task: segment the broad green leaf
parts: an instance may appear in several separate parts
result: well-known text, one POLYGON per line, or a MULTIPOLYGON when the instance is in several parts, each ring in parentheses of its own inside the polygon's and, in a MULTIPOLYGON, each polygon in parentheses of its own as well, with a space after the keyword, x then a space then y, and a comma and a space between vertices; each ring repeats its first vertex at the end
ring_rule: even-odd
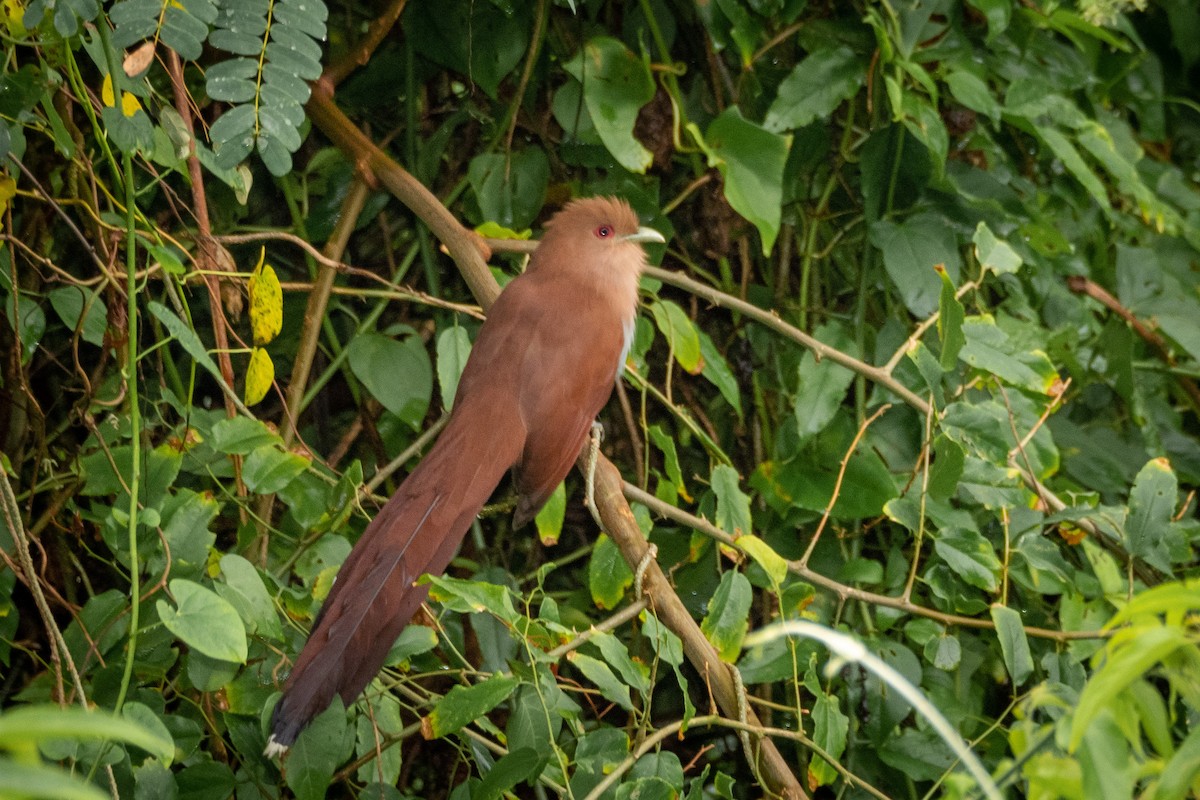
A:
POLYGON ((998 604, 993 604, 990 609, 992 618, 1001 647, 1005 665, 1014 686, 1022 686, 1033 672, 1034 665, 1020 613, 1012 608, 998 604))
POLYGON ((537 147, 527 147, 512 153, 483 153, 474 157, 469 164, 467 175, 479 207, 482 220, 513 229, 528 228, 536 218, 543 205, 550 175, 550 163, 544 151, 537 147))
POLYGON ((419 336, 409 336, 402 342, 378 333, 368 332, 356 336, 347 347, 348 361, 355 375, 385 408, 415 429, 423 422, 432 394, 432 367, 427 353, 419 336))
POLYGON ((998 586, 1001 565, 990 542, 977 532, 959 529, 940 531, 935 540, 935 550, 951 569, 970 585, 989 591, 994 591, 998 586))
POLYGON ((0 755, 0 773, 3 777, 3 786, 6 796, 17 798, 46 798, 50 800, 108 800, 112 795, 84 781, 83 776, 74 776, 56 765, 39 763, 35 754, 30 760, 23 762, 0 755))
POLYGON ((1107 649, 1107 658, 1084 687, 1076 707, 1070 730, 1069 747, 1073 750, 1078 746, 1092 722, 1100 712, 1113 706, 1118 695, 1181 647, 1193 647, 1190 637, 1182 628, 1150 625, 1135 627, 1122 632, 1119 639, 1110 641, 1107 649))
POLYGON ((755 535, 744 535, 737 538, 735 542, 736 546, 752 558, 767 574, 776 586, 780 586, 786 577, 788 570, 788 562, 764 541, 755 535))
POLYGON ((1010 384, 1034 393, 1047 394, 1060 377, 1048 357, 1041 351, 1021 351, 995 323, 991 316, 973 316, 966 319, 963 325, 964 344, 959 353, 959 358, 971 367, 993 375, 1010 384))
MULTIPOLYGON (((817 696, 812 708, 811 715, 813 727, 813 741, 834 758, 840 758, 845 750, 849 725, 848 717, 841 712, 837 698, 823 693, 817 696)), ((839 779, 841 774, 822 758, 816 755, 810 763, 809 770, 810 786, 819 786, 828 785, 839 779)))
POLYGON ((737 106, 731 106, 711 122, 702 139, 694 128, 690 129, 705 149, 709 165, 718 169, 724 181, 724 194, 733 209, 756 227, 762 240, 762 253, 767 256, 772 249, 781 225, 784 174, 792 137, 771 132, 744 118, 737 106))
POLYGON ((939 312, 937 324, 938 334, 941 342, 940 367, 947 372, 955 366, 958 355, 965 343, 963 328, 965 314, 963 306, 957 298, 955 287, 943 268, 938 272, 942 285, 939 301, 939 312))
POLYGON ((940 171, 945 163, 949 147, 949 136, 940 113, 929 101, 911 92, 905 94, 902 105, 904 114, 902 120, 905 128, 927 147, 933 159, 934 168, 940 171))
POLYGON ((511 591, 506 587, 482 581, 471 581, 429 574, 428 578, 431 585, 430 597, 440 602, 449 610, 461 613, 489 613, 509 623, 516 623, 518 616, 512 602, 511 591))
POLYGON ((655 86, 647 64, 617 39, 601 36, 590 39, 575 57, 562 67, 582 84, 584 101, 595 128, 605 146, 622 167, 634 173, 644 173, 652 162, 652 154, 632 135, 639 111, 654 96, 655 86))
POLYGON ((521 681, 513 677, 498 675, 471 686, 456 685, 450 689, 423 721, 423 730, 427 728, 429 738, 440 738, 456 732, 468 724, 484 716, 509 697, 521 681))
POLYGON ((696 327, 680 306, 669 300, 659 300, 650 304, 650 310, 657 326, 666 339, 677 362, 689 373, 697 374, 703 367, 698 333, 696 327))
POLYGON ((1175 511, 1178 482, 1175 474, 1166 458, 1157 458, 1149 460, 1135 478, 1129 501, 1129 515, 1125 527, 1125 537, 1130 554, 1143 559, 1165 572, 1170 572, 1172 568, 1167 546, 1170 524, 1175 511))
POLYGON ((107 313, 105 303, 96 291, 85 292, 81 286, 64 286, 50 291, 47 295, 52 307, 66 326, 73 331, 78 330, 81 338, 88 343, 98 346, 103 346, 105 333, 107 329, 107 313))
POLYGON ((600 652, 606 662, 618 672, 625 684, 643 694, 649 693, 653 687, 650 678, 649 668, 642 661, 634 661, 630 656, 625 644, 613 634, 605 632, 597 632, 590 641, 600 652))
POLYGON ((749 582, 743 574, 735 570, 728 570, 722 574, 720 582, 708 604, 708 612, 701 624, 701 630, 717 650, 722 660, 728 663, 734 663, 741 651, 741 646, 749 626, 748 616, 753 598, 753 593, 749 582))
POLYGON ((518 748, 504 755, 486 772, 480 785, 471 792, 471 800, 498 800, 519 783, 532 779, 542 767, 544 761, 533 748, 518 748))
POLYGON ((230 454, 245 455, 264 445, 281 444, 281 437, 259 420, 247 417, 233 417, 218 421, 212 426, 210 445, 219 452, 230 454))
POLYGON ((158 600, 156 606, 161 621, 168 630, 192 648, 214 659, 230 662, 245 663, 247 655, 247 642, 245 629, 241 619, 234 607, 211 590, 194 582, 182 579, 170 581, 170 589, 175 601, 174 607, 163 600, 158 600))
POLYGON ((575 650, 568 653, 568 661, 572 664, 592 683, 597 686, 603 696, 609 701, 631 712, 635 710, 630 695, 629 686, 622 682, 604 662, 575 650))
POLYGON ((870 242, 882 253, 885 268, 893 285, 912 314, 921 318, 930 316, 937 308, 941 290, 941 280, 935 268, 939 265, 943 266, 950 281, 957 284, 960 279, 961 265, 957 242, 951 228, 943 221, 931 215, 919 215, 899 223, 883 220, 872 224, 869 233, 870 242))
POLYGON ((650 440, 663 454, 663 466, 667 479, 674 485, 677 492, 685 499, 689 498, 686 490, 675 444, 675 439, 662 429, 662 425, 654 424, 647 429, 647 434, 650 440))
POLYGON ((343 744, 348 730, 345 709, 340 698, 336 694, 330 707, 322 712, 301 732, 289 753, 285 777, 287 785, 299 800, 322 800, 326 796, 334 771, 348 754, 343 744))
POLYGON ((724 357, 706 332, 698 328, 697 332, 699 337, 702 368, 701 374, 718 389, 722 396, 733 408, 740 419, 742 415, 741 393, 737 380, 724 357))
POLYGON ((223 582, 215 584, 216 592, 236 609, 250 633, 282 641, 283 633, 273 601, 257 569, 247 560, 236 554, 226 554, 219 560, 223 582))
POLYGON ((222 380, 221 373, 194 331, 168 308, 155 301, 150 301, 147 306, 150 311, 163 325, 171 336, 175 338, 194 361, 215 377, 218 381, 222 380))
POLYGON ((160 728, 148 728, 132 718, 122 718, 101 710, 90 711, 75 707, 61 707, 46 705, 28 705, 9 708, 0 714, 0 748, 36 760, 38 743, 53 740, 94 741, 116 740, 137 746, 169 765, 173 759, 176 747, 169 736, 163 737, 160 728))
POLYGON ((981 266, 998 274, 1015 273, 1023 264, 1023 260, 1007 242, 996 237, 987 225, 982 221, 977 224, 973 239, 975 247, 975 255, 981 266))
POLYGON ((466 330, 457 324, 442 331, 437 337, 437 374, 443 407, 448 411, 452 408, 459 381, 471 351, 471 342, 466 330))
POLYGON ((1002 110, 999 102, 991 92, 985 81, 972 72, 959 69, 952 69, 946 76, 945 80, 954 98, 968 108, 986 116, 994 123, 999 122, 1002 110))
POLYGON ((261 494, 271 494, 281 490, 309 467, 310 459, 289 451, 284 451, 273 445, 264 445, 256 448, 247 455, 243 463, 242 476, 249 490, 261 494))
MULTIPOLYGON (((845 397, 847 391, 854 378, 854 373, 829 359, 818 360, 811 351, 806 351, 801 358, 798 371, 799 385, 793 404, 793 411, 800 439, 804 441, 821 432, 833 418, 845 397)), ((854 353, 855 347, 854 340, 844 326, 832 322, 823 325, 814 332, 815 337, 824 343, 841 351, 854 353)))
POLYGON ((935 668, 945 671, 952 671, 957 669, 961 663, 962 651, 961 644, 958 638, 952 635, 939 635, 926 644, 925 651, 926 658, 935 668))
POLYGON ((854 96, 862 86, 866 77, 864 60, 848 47, 842 46, 814 51, 797 64, 779 86, 776 97, 767 113, 763 124, 768 131, 776 132, 803 127, 816 120, 828 118, 841 102, 854 96))
POLYGON ((633 583, 634 576, 617 547, 607 535, 601 533, 598 537, 589 562, 588 573, 589 588, 593 601, 597 607, 606 610, 614 609, 620 604, 625 592, 633 583))
MULTIPOLYGON (((457 78, 481 89, 492 98, 497 97, 501 82, 519 65, 529 46, 530 32, 533 28, 532 6, 525 3, 512 4, 507 12, 500 3, 465 0, 446 0, 440 3, 411 7, 405 17, 404 34, 419 54, 457 73, 457 78)), ((325 4, 289 3, 295 11, 319 6, 324 12, 325 4)))
POLYGON ((1107 211, 1111 211, 1111 204, 1106 188, 1092 169, 1084 160, 1070 138, 1056 128, 1044 125, 1034 125, 1038 135, 1065 167, 1084 187, 1098 205, 1107 211))
POLYGON ((566 509, 566 493, 564 483, 560 482, 551 494, 534 519, 539 539, 544 546, 550 546, 557 542, 562 531, 566 509))
POLYGON ((753 527, 749 498, 740 488, 738 474, 734 468, 725 464, 719 464, 713 470, 711 476, 711 485, 717 500, 716 513, 716 522, 719 527, 736 537, 752 533, 753 527))

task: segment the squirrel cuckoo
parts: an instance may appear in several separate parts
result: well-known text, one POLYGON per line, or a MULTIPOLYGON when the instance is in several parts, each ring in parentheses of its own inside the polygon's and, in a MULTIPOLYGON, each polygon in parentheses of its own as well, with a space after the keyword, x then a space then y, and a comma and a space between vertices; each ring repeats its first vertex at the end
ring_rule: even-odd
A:
POLYGON ((447 567, 471 523, 509 468, 519 496, 513 522, 515 529, 532 519, 580 455, 594 419, 609 397, 624 364, 634 331, 639 276, 646 262, 641 243, 665 241, 657 231, 642 227, 626 202, 612 198, 591 198, 573 201, 552 218, 524 273, 512 280, 498 298, 482 326, 460 380, 449 422, 434 446, 375 517, 347 557, 287 681, 273 715, 267 755, 280 755, 294 742, 299 732, 339 694, 348 707, 379 671, 389 649, 427 595, 427 587, 413 585, 423 573, 440 573, 447 567))

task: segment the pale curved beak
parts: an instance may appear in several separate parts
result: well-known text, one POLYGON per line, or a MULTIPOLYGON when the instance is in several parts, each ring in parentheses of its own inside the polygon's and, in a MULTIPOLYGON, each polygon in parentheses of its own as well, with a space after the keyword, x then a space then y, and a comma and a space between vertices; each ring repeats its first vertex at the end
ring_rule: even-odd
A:
POLYGON ((656 243, 665 244, 666 240, 660 232, 650 227, 640 227, 636 233, 630 234, 624 237, 626 241, 641 243, 656 243))

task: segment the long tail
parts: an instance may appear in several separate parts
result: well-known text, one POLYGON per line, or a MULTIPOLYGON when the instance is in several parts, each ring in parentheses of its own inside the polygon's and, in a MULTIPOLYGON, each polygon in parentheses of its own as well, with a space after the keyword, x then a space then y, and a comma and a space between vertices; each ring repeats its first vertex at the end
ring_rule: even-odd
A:
POLYGON ((293 743, 300 731, 338 695, 349 706, 380 669, 389 649, 427 595, 427 588, 412 585, 424 573, 440 574, 448 565, 472 521, 509 468, 519 459, 525 438, 524 428, 493 405, 474 404, 458 408, 434 447, 372 521, 343 564, 274 710, 268 755, 279 754, 293 743))

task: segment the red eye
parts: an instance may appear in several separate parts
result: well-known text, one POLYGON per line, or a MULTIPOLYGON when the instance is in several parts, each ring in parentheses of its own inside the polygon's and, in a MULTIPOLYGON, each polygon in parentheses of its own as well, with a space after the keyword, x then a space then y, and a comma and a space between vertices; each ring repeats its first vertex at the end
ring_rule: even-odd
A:
POLYGON ((594 233, 597 237, 602 239, 609 238, 613 233, 613 229, 607 225, 601 225, 596 228, 594 233))

